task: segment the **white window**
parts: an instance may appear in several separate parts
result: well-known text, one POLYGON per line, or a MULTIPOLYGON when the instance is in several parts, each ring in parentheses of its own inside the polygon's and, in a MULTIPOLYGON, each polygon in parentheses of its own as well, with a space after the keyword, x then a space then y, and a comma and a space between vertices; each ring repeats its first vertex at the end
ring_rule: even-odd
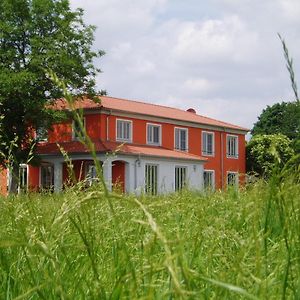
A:
POLYGON ((39 142, 47 142, 48 140, 48 129, 47 129, 44 127, 39 127, 38 129, 37 127, 36 134, 36 140, 39 142))
POLYGON ((214 170, 204 170, 203 175, 204 188, 209 189, 214 189, 215 187, 215 175, 214 170))
POLYGON ((238 186, 238 173, 236 172, 227 172, 227 186, 238 186))
POLYGON ((156 195, 157 194, 158 180, 158 166, 156 165, 146 164, 145 167, 145 193, 152 195, 156 195))
MULTIPOLYGON (((74 120, 72 126, 72 136, 73 140, 77 140, 81 138, 84 138, 84 132, 82 130, 81 126, 77 120, 74 120)), ((85 129, 85 118, 83 118, 82 121, 83 128, 85 129)))
POLYGON ((151 124, 147 124, 147 144, 158 145, 162 144, 161 143, 161 125, 151 124))
POLYGON ((18 192, 25 191, 27 190, 28 174, 27 164, 20 164, 19 169, 19 179, 18 192))
POLYGON ((53 189, 54 183, 54 168, 52 164, 44 164, 43 166, 42 164, 40 171, 41 169, 41 187, 44 189, 53 189))
POLYGON ((116 138, 117 141, 122 141, 131 142, 132 140, 132 121, 128 120, 123 120, 117 119, 117 123, 116 138))
POLYGON ((213 132, 209 132, 203 131, 202 134, 202 155, 214 156, 214 134, 213 132))
POLYGON ((179 191, 185 187, 186 183, 187 172, 187 168, 185 167, 180 166, 176 166, 175 169, 175 191, 179 191))
POLYGON ((226 149, 227 157, 232 158, 238 158, 238 136, 232 135, 227 135, 226 149))
POLYGON ((188 149, 187 144, 188 146, 188 130, 185 128, 175 128, 175 148, 176 150, 187 151, 188 149))
POLYGON ((86 181, 89 186, 93 185, 92 184, 98 180, 97 174, 97 170, 95 165, 92 163, 88 163, 86 166, 86 181))

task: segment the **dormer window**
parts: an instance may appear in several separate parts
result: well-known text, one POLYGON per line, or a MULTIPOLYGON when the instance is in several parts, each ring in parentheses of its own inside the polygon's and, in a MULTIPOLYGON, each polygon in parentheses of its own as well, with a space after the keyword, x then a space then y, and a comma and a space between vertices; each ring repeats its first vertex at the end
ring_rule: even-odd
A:
POLYGON ((186 128, 175 128, 175 148, 176 150, 187 151, 188 149, 188 129, 186 128))
POLYGON ((128 120, 117 119, 116 130, 116 139, 117 141, 128 142, 132 142, 132 121, 128 120))

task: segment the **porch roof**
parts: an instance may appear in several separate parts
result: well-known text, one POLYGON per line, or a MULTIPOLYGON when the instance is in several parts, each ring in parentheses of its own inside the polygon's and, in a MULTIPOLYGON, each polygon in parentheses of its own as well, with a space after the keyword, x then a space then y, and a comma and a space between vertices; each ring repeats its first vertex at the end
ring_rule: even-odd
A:
MULTIPOLYGON (((149 146, 133 144, 125 144, 114 142, 97 140, 93 141, 95 148, 96 153, 116 153, 128 155, 133 155, 168 158, 186 160, 203 161, 207 161, 207 158, 200 156, 181 151, 178 151, 157 146, 149 146)), ((52 143, 42 143, 38 144, 36 149, 36 153, 40 155, 49 155, 54 156, 61 155, 61 150, 62 150, 69 154, 86 154, 91 151, 83 144, 79 141, 68 141, 70 142, 52 143)))

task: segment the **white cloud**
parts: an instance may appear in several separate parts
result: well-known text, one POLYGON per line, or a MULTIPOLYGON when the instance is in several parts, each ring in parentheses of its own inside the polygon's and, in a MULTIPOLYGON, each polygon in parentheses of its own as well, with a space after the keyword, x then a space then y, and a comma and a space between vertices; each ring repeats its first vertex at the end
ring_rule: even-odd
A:
POLYGON ((208 64, 228 60, 235 62, 248 62, 250 55, 249 51, 255 51, 257 43, 257 37, 255 33, 248 31, 242 21, 238 16, 230 16, 223 19, 217 19, 207 20, 203 22, 188 22, 182 25, 182 27, 179 32, 177 42, 173 51, 173 54, 182 60, 188 61, 192 63, 201 63, 208 64))
POLYGON ((132 99, 138 99, 160 104, 183 108, 194 107, 199 113, 247 127, 251 127, 264 107, 278 101, 292 99, 290 84, 277 31, 283 34, 295 63, 295 70, 298 81, 300 77, 300 54, 297 50, 300 46, 300 0, 212 0, 208 1, 190 0, 186 2, 170 0, 71 0, 72 6, 83 7, 86 11, 86 23, 97 25, 96 40, 95 46, 108 52, 104 58, 96 62, 104 72, 97 78, 98 88, 105 88, 110 95, 132 99))

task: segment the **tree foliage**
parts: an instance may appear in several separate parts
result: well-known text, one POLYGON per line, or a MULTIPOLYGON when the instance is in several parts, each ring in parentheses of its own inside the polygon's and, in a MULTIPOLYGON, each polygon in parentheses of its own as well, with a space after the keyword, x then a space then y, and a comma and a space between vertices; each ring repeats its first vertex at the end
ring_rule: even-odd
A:
POLYGON ((93 64, 94 59, 102 55, 102 51, 92 51, 91 49, 94 38, 94 27, 86 25, 83 21, 83 10, 71 11, 68 0, 0 0, 0 7, 0 136, 1 140, 0 149, 1 156, 0 161, 2 165, 7 162, 9 158, 13 158, 13 162, 16 166, 27 158, 30 147, 32 135, 29 128, 49 127, 57 119, 57 114, 47 108, 47 104, 53 99, 62 96, 60 89, 47 77, 47 70, 51 70, 66 83, 69 91, 73 94, 93 94, 95 82, 94 77, 98 71, 93 64))
POLYGON ((252 138, 247 145, 246 149, 247 153, 247 170, 255 172, 268 178, 271 174, 275 167, 282 168, 287 161, 294 155, 294 151, 291 145, 291 140, 282 134, 271 134, 269 135, 257 135, 252 138))
POLYGON ((265 134, 281 134, 285 135, 295 144, 300 138, 300 104, 297 102, 280 102, 282 103, 277 103, 271 106, 267 106, 267 108, 263 110, 256 123, 251 131, 252 135, 265 134))

